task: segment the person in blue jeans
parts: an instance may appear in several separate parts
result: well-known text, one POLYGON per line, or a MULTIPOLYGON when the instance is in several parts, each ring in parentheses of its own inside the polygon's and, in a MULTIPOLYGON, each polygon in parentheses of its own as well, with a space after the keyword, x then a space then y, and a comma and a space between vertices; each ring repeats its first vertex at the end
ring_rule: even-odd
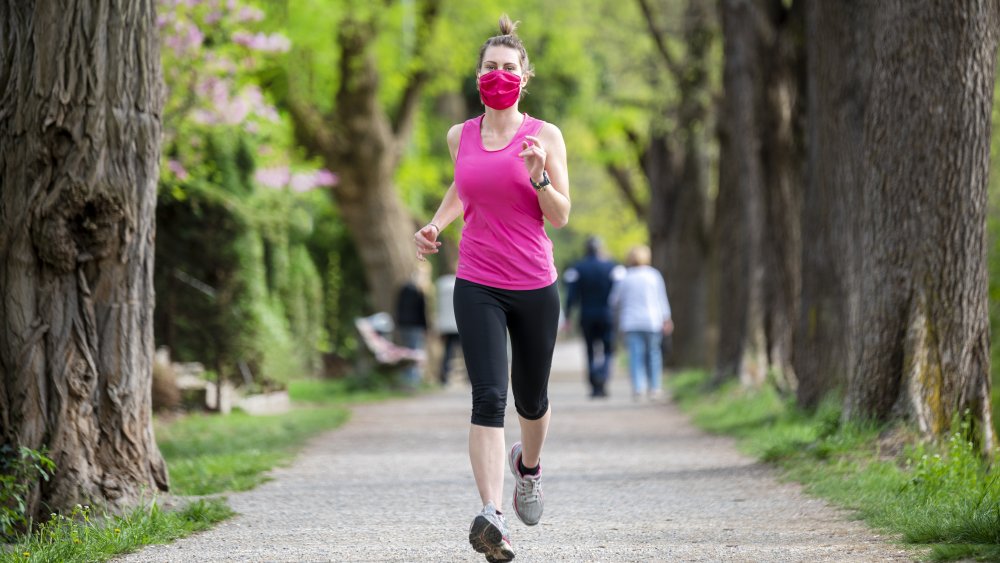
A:
POLYGON ((607 397, 606 385, 610 375, 610 369, 613 363, 615 340, 609 298, 614 283, 625 275, 625 269, 615 262, 602 256, 601 240, 592 236, 586 240, 585 257, 566 270, 563 275, 568 290, 564 307, 567 326, 573 309, 578 303, 580 308, 579 323, 585 341, 588 366, 588 377, 591 388, 591 397, 607 397))
MULTIPOLYGON (((422 289, 425 268, 418 267, 411 278, 399 290, 397 295, 395 320, 401 346, 415 350, 424 350, 425 346, 427 328, 426 307, 425 293, 422 289)), ((422 371, 420 363, 412 363, 403 369, 402 378, 404 387, 411 390, 416 390, 420 385, 422 378, 422 371)))
POLYGON ((615 284, 609 297, 609 304, 615 313, 619 330, 624 334, 629 356, 629 366, 634 400, 640 400, 648 393, 649 399, 656 400, 662 396, 662 362, 661 347, 664 336, 672 333, 673 325, 664 279, 659 271, 650 266, 650 249, 644 245, 631 248, 626 262, 628 269, 623 279, 615 284))

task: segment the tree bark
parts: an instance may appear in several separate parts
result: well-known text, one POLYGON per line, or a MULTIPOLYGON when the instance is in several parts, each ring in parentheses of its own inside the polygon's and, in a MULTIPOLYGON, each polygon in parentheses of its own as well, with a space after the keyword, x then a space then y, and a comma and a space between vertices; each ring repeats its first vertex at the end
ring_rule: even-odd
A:
POLYGON ((760 62, 759 7, 754 0, 720 0, 724 48, 723 86, 724 95, 720 112, 720 157, 719 190, 716 202, 716 255, 719 261, 719 338, 714 383, 718 384, 729 378, 738 377, 746 383, 758 384, 763 381, 767 366, 762 306, 762 289, 763 273, 761 257, 764 177, 761 162, 760 110, 763 98, 760 62))
POLYGON ((806 3, 807 48, 807 167, 802 206, 802 285, 794 342, 793 364, 797 381, 797 402, 803 409, 814 409, 829 392, 843 387, 858 357, 855 335, 859 299, 860 219, 863 203, 862 182, 864 110, 870 86, 865 65, 871 40, 864 0, 843 0, 838 2, 811 1, 806 3))
MULTIPOLYGON (((349 14, 340 24, 336 35, 340 52, 340 82, 332 115, 325 117, 303 100, 291 98, 289 104, 300 143, 312 153, 322 158, 328 168, 339 173, 339 183, 333 190, 333 196, 355 242, 355 246, 363 264, 373 306, 376 310, 392 311, 398 290, 410 276, 416 265, 416 252, 412 240, 416 225, 396 192, 394 177, 411 130, 418 99, 428 76, 425 70, 415 71, 410 77, 393 120, 378 99, 378 72, 373 51, 379 28, 377 16, 363 21, 349 14)), ((440 1, 427 1, 421 12, 421 34, 426 35, 437 16, 440 1)), ((429 40, 423 36, 417 46, 426 44, 429 40)))
POLYGON ((947 433, 954 418, 969 412, 984 449, 991 450, 995 441, 991 419, 989 338, 985 228, 992 100, 1000 5, 991 0, 971 0, 959 3, 943 0, 915 4, 905 0, 884 1, 873 16, 874 37, 872 88, 865 120, 865 195, 871 199, 866 208, 861 272, 862 300, 858 321, 864 328, 858 364, 849 382, 845 416, 852 418, 910 418, 927 435, 947 433))
POLYGON ((794 328, 796 321, 801 282, 801 238, 800 215, 802 192, 803 139, 802 128, 802 90, 804 34, 803 2, 795 2, 787 9, 781 0, 770 0, 764 13, 766 30, 762 54, 764 89, 762 124, 764 184, 764 213, 762 258, 764 272, 763 307, 769 367, 779 389, 787 393, 794 391, 796 381, 792 361, 794 328))
POLYGON ((30 513, 39 518, 79 503, 107 502, 111 507, 133 504, 154 488, 167 490, 167 471, 152 435, 151 408, 154 213, 161 132, 161 109, 164 102, 153 0, 68 2, 7 1, 0 3, 0 300, 0 436, 4 443, 35 448, 48 447, 57 466, 56 475, 31 495, 30 513))
POLYGON ((676 108, 677 128, 672 136, 654 129, 642 159, 650 190, 650 201, 647 218, 652 254, 652 264, 664 274, 669 295, 674 325, 673 352, 667 363, 673 366, 706 366, 707 310, 707 271, 711 248, 708 222, 708 201, 709 165, 707 132, 710 120, 709 109, 708 58, 713 40, 711 26, 713 13, 702 0, 691 0, 686 7, 683 32, 687 52, 680 62, 670 56, 662 36, 652 19, 652 11, 647 2, 640 0, 648 25, 664 61, 679 89, 680 100, 676 108))

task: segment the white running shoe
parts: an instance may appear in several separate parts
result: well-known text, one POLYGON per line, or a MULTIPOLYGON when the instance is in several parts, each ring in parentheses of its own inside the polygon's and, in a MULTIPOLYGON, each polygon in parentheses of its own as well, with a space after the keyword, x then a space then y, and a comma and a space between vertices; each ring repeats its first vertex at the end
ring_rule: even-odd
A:
POLYGON ((497 563, 511 561, 515 555, 510 542, 508 530, 504 516, 497 512, 496 508, 492 502, 488 502, 480 514, 476 516, 470 528, 469 539, 471 545, 478 553, 483 553, 489 563, 497 563))
POLYGON ((543 497, 541 483, 542 470, 540 464, 536 475, 522 475, 519 468, 521 459, 522 449, 521 441, 513 445, 508 458, 510 469, 515 479, 515 486, 513 502, 514 512, 523 523, 529 526, 537 525, 542 515, 543 509, 543 497))

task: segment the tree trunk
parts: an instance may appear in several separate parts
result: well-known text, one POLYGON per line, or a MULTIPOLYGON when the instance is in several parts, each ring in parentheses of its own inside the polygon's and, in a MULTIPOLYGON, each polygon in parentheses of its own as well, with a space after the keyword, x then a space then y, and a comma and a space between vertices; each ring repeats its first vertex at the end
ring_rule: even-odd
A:
MULTIPOLYGON (((672 366, 705 366, 707 329, 707 272, 710 250, 708 227, 708 198, 709 167, 707 130, 710 119, 709 110, 708 56, 713 42, 711 9, 701 0, 689 0, 685 13, 683 33, 686 52, 682 62, 675 62, 662 46, 664 60, 678 85, 680 100, 675 110, 677 125, 675 133, 668 135, 655 126, 643 155, 644 171, 650 187, 650 201, 647 218, 652 254, 652 264, 663 273, 669 295, 674 326, 672 354, 667 363, 672 366)), ((641 3, 657 45, 665 45, 665 40, 651 19, 653 10, 647 4, 641 3)))
POLYGON ((762 309, 762 266, 761 262, 763 170, 761 165, 760 110, 763 98, 760 62, 760 45, 757 27, 747 22, 757 22, 759 8, 750 0, 721 0, 720 7, 724 41, 723 98, 720 114, 720 172, 716 217, 716 255, 719 261, 719 339, 714 380, 716 384, 734 376, 753 384, 762 382, 767 368, 762 309))
POLYGON ((864 60, 870 47, 870 34, 862 0, 842 0, 837 2, 809 1, 806 6, 808 76, 807 87, 807 167, 802 206, 802 285, 794 343, 793 363, 797 382, 797 401, 801 408, 814 409, 827 393, 844 385, 857 357, 856 322, 859 295, 858 278, 862 200, 862 171, 864 111, 869 84, 864 60))
POLYGON ((57 466, 56 475, 32 494, 30 514, 45 520, 48 512, 81 503, 106 502, 113 507, 133 504, 154 488, 167 490, 167 471, 152 435, 151 410, 154 212, 161 131, 160 122, 163 94, 153 0, 129 2, 0 2, 0 198, 0 435, 4 443, 35 448, 48 447, 57 466))
POLYGON ((865 193, 871 202, 866 208, 861 274, 862 293, 859 323, 864 328, 859 361, 849 383, 845 415, 854 418, 910 418, 929 436, 947 433, 954 418, 968 411, 986 451, 994 446, 990 399, 989 340, 985 227, 992 101, 1000 6, 994 0, 938 1, 915 4, 905 0, 884 1, 873 17, 874 39, 872 89, 865 120, 865 193))
MULTIPOLYGON (((396 192, 394 178, 405 144, 408 140, 417 101, 428 76, 425 69, 410 75, 395 121, 391 120, 379 100, 378 82, 379 78, 373 51, 379 28, 377 20, 361 21, 351 14, 340 23, 337 34, 340 51, 340 82, 333 114, 328 118, 320 114, 304 100, 289 99, 299 141, 311 152, 322 158, 328 168, 337 172, 340 181, 332 191, 340 212, 353 237, 355 247, 361 259, 374 309, 393 312, 397 291, 411 275, 416 265, 416 252, 412 236, 417 227, 396 192)), ((422 6, 420 34, 427 33, 439 10, 439 1, 428 1, 422 6)))
POLYGON ((801 251, 800 211, 801 207, 803 147, 801 124, 802 118, 801 83, 803 54, 803 15, 802 2, 795 2, 789 9, 779 0, 770 0, 766 13, 767 39, 761 52, 765 93, 764 92, 762 124, 764 183, 764 215, 762 256, 764 271, 763 307, 769 366, 776 378, 775 382, 782 391, 791 393, 796 384, 792 362, 793 340, 800 291, 801 251))

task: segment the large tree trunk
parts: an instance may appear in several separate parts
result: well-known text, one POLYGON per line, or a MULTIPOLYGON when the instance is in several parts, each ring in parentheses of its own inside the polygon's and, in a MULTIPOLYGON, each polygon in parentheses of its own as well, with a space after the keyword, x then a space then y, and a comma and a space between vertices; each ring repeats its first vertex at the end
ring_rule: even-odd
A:
POLYGON ((682 61, 675 61, 666 49, 665 39, 653 20, 653 11, 647 2, 641 2, 650 30, 661 49, 662 57, 678 86, 680 101, 671 113, 676 115, 677 126, 674 133, 668 135, 661 124, 655 125, 642 159, 650 190, 647 220, 652 252, 652 264, 664 274, 670 300, 674 325, 672 354, 667 363, 673 366, 706 366, 707 310, 707 273, 710 251, 708 209, 709 159, 708 154, 709 102, 708 57, 713 41, 711 8, 701 0, 689 0, 685 11, 683 36, 686 52, 682 61))
MULTIPOLYGON (((340 81, 333 114, 328 117, 321 114, 305 100, 295 98, 295 92, 289 92, 289 103, 299 140, 309 151, 323 159, 327 167, 337 172, 341 181, 332 191, 341 214, 351 233, 364 270, 374 309, 384 311, 393 311, 397 291, 411 275, 416 264, 416 253, 412 236, 417 226, 396 192, 394 178, 405 144, 409 139, 415 109, 428 75, 427 69, 416 71, 410 76, 394 120, 390 118, 379 99, 378 82, 379 76, 374 57, 374 44, 380 29, 376 14, 366 21, 352 12, 338 25, 337 38, 340 49, 340 81)), ((439 0, 429 0, 422 5, 419 34, 426 36, 439 11, 439 0)), ((425 45, 430 40, 423 37, 418 45, 425 45)))
POLYGON ((155 442, 151 425, 151 397, 154 215, 163 95, 153 0, 128 2, 5 1, 0 4, 0 298, 0 437, 4 443, 35 448, 48 447, 57 466, 56 475, 31 496, 31 511, 36 517, 80 503, 106 502, 113 507, 134 503, 152 488, 167 489, 167 472, 155 442))
POLYGON ((760 44, 757 27, 748 23, 757 21, 759 8, 750 0, 720 0, 724 47, 723 87, 725 92, 720 113, 720 173, 716 212, 716 255, 719 262, 719 339, 714 383, 719 383, 731 377, 738 377, 746 383, 757 384, 763 381, 767 367, 762 306, 762 273, 761 252, 763 213, 763 172, 761 164, 760 110, 763 98, 760 62, 760 44))
POLYGON ((862 268, 862 301, 859 321, 864 330, 858 364, 849 383, 845 415, 856 418, 909 417, 927 434, 941 434, 968 409, 986 450, 994 445, 990 403, 989 344, 985 223, 992 101, 1000 6, 994 0, 936 1, 916 4, 905 0, 884 1, 873 16, 874 40, 872 90, 865 121, 865 192, 871 203, 866 210, 862 268))
POLYGON ((337 97, 335 121, 340 142, 335 149, 324 154, 328 168, 338 172, 340 180, 333 193, 343 218, 353 236, 358 253, 364 266, 373 304, 377 310, 393 312, 397 291, 412 274, 416 254, 412 239, 414 225, 395 189, 394 178, 400 155, 390 122, 378 101, 378 76, 371 44, 375 36, 363 25, 346 23, 340 27, 338 36, 342 51, 341 75, 347 84, 341 87, 337 97))
POLYGON ((801 84, 803 53, 803 2, 796 2, 789 8, 785 8, 781 0, 770 0, 766 9, 767 39, 761 52, 765 89, 762 122, 764 185, 764 215, 762 256, 764 268, 763 306, 769 365, 780 389, 790 393, 796 384, 792 360, 794 327, 796 320, 801 281, 801 238, 800 221, 803 148, 801 123, 802 109, 801 84))
POLYGON ((802 408, 813 409, 828 392, 843 386, 857 358, 856 321, 859 294, 858 271, 862 201, 862 159, 864 107, 869 86, 866 67, 862 62, 868 55, 864 49, 871 46, 863 0, 841 0, 837 2, 810 1, 806 3, 808 77, 807 86, 807 171, 802 206, 802 283, 794 345, 793 361, 797 383, 797 401, 802 408))

